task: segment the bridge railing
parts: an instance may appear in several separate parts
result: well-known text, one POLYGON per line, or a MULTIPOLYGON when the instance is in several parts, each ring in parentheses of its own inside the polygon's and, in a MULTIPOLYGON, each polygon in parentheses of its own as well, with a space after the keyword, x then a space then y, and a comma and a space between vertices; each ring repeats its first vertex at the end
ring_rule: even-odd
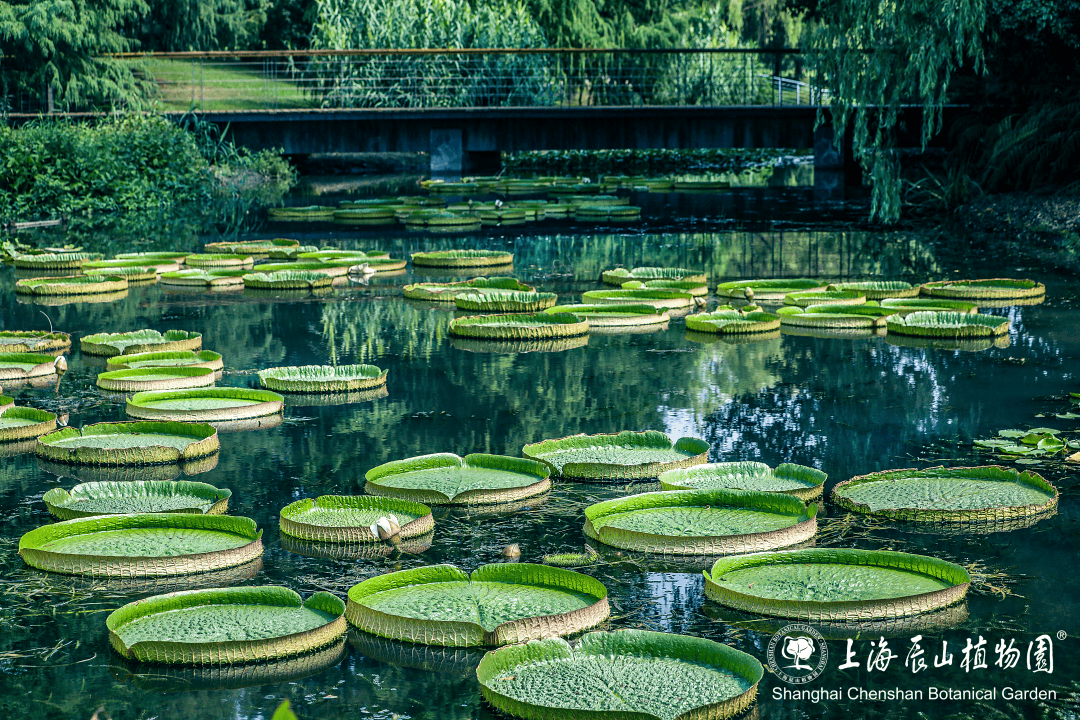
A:
POLYGON ((163 110, 252 111, 316 108, 428 108, 737 105, 814 105, 828 101, 805 74, 801 55, 795 50, 711 49, 642 50, 612 49, 567 50, 553 49, 501 49, 461 50, 407 50, 271 51, 135 54, 118 56, 150 84, 163 110))

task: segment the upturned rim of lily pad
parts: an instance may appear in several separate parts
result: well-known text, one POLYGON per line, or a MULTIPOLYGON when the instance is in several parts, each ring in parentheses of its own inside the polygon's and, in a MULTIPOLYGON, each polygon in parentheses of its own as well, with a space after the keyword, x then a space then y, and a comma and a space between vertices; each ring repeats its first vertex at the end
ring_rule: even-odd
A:
POLYGON ((72 277, 48 277, 24 278, 16 281, 15 290, 17 294, 27 294, 35 296, 63 296, 100 295, 116 293, 126 291, 129 285, 128 280, 124 277, 112 275, 87 275, 72 277))
POLYGON ((264 417, 282 412, 285 397, 272 391, 248 388, 218 387, 208 387, 176 390, 138 392, 126 401, 126 412, 128 416, 146 420, 167 420, 187 422, 225 422, 264 417), (153 403, 165 401, 197 401, 201 399, 232 400, 246 401, 242 405, 208 408, 154 408, 153 403))
POLYGON ((417 283, 405 285, 403 289, 403 297, 419 300, 453 303, 455 295, 467 292, 476 288, 486 288, 512 290, 522 292, 535 292, 535 288, 512 277, 478 277, 463 281, 447 283, 417 283))
POLYGON ((133 369, 132 365, 137 364, 141 367, 197 367, 208 368, 215 371, 222 370, 224 366, 222 356, 218 353, 207 350, 198 351, 155 351, 133 354, 112 356, 106 360, 106 367, 111 370, 133 369))
POLYGON ((412 253, 411 258, 414 265, 433 267, 456 268, 491 266, 503 266, 512 264, 514 257, 513 252, 490 250, 467 249, 461 250, 418 252, 412 253))
POLYGON ((740 334, 771 333, 781 329, 781 317, 775 314, 761 311, 744 312, 736 309, 730 310, 717 310, 712 312, 687 315, 685 319, 687 329, 691 331, 724 334, 740 334))
POLYGON ((0 443, 4 444, 34 439, 56 430, 57 426, 57 417, 54 413, 34 408, 16 406, 3 404, 4 400, 12 401, 10 397, 2 396, 0 400, 0 418, 17 419, 30 421, 26 424, 15 425, 10 427, 0 427, 0 443))
POLYGON ((33 378, 45 377, 56 374, 57 356, 40 353, 24 353, 2 352, 0 356, 0 365, 8 364, 12 367, 0 367, 0 382, 7 380, 25 380, 33 378), (32 366, 27 369, 20 367, 14 367, 17 365, 27 365, 32 366))
POLYGON ((433 530, 435 524, 430 507, 420 503, 393 497, 382 497, 371 495, 325 495, 315 498, 306 498, 294 502, 279 510, 280 532, 302 540, 327 543, 379 543, 381 539, 373 534, 369 525, 340 525, 326 524, 305 520, 304 515, 314 509, 326 512, 368 510, 387 515, 401 513, 411 515, 414 519, 401 525, 398 537, 403 540, 428 534, 433 530))
POLYGON ((468 292, 456 294, 453 300, 458 308, 465 311, 491 313, 531 313, 543 311, 555 305, 558 298, 557 293, 541 292, 526 292, 507 290, 486 290, 482 292, 468 292))
POLYGON ((1045 295, 1046 289, 1044 284, 1028 279, 1002 278, 946 280, 923 283, 921 292, 926 295, 959 300, 1001 300, 1033 298, 1045 295))
POLYGON ((198 332, 179 330, 169 330, 164 333, 151 329, 145 329, 120 333, 100 333, 84 336, 80 343, 80 351, 86 354, 110 357, 117 355, 145 353, 146 352, 193 351, 202 350, 202 334, 198 332))
POLYGON ((588 334, 590 328, 588 321, 573 315, 550 315, 542 313, 521 314, 486 315, 459 317, 451 321, 447 332, 452 336, 468 338, 505 341, 510 340, 540 340, 554 338, 565 338, 588 334))
POLYGON ((368 494, 402 499, 425 504, 484 505, 516 501, 543 494, 551 488, 550 471, 545 464, 529 459, 482 453, 469 454, 463 457, 452 453, 434 453, 385 463, 366 471, 364 491, 368 494), (402 488, 380 481, 394 476, 440 468, 492 469, 522 476, 521 483, 513 488, 476 488, 457 493, 452 497, 440 491, 428 488, 402 488))
POLYGON ((739 478, 752 476, 759 478, 775 477, 782 484, 795 484, 789 489, 757 490, 761 492, 776 492, 791 495, 805 502, 816 500, 822 496, 827 473, 815 468, 791 463, 780 463, 774 468, 765 463, 749 461, 736 462, 708 463, 664 472, 658 478, 662 490, 704 489, 697 481, 706 483, 714 478, 730 482, 726 487, 736 490, 747 490, 738 486, 739 478))
POLYGON ((1006 317, 995 316, 976 313, 934 312, 923 311, 902 315, 890 315, 887 319, 887 327, 890 334, 939 339, 966 340, 1000 336, 1008 334, 1012 322, 1006 317))
POLYGON ((702 270, 672 267, 644 266, 630 269, 619 267, 602 272, 601 279, 604 284, 620 286, 627 281, 636 280, 642 281, 664 279, 690 281, 702 283, 707 283, 707 274, 702 270))
POLYGON ((5 352, 41 353, 65 349, 71 346, 71 337, 69 333, 54 331, 27 331, 5 330, 0 332, 0 339, 21 340, 40 340, 32 345, 28 342, 22 343, 15 342, 7 343, 0 343, 0 348, 5 352))
POLYGON ((47 490, 42 499, 51 514, 61 520, 107 515, 131 514, 127 510, 90 512, 78 509, 78 503, 89 499, 105 500, 131 497, 174 496, 180 494, 196 499, 198 503, 185 508, 159 511, 169 513, 186 513, 212 515, 222 515, 227 511, 231 490, 196 481, 182 480, 132 480, 128 481, 95 481, 80 483, 68 490, 58 487, 47 490))
POLYGON ((556 305, 545 310, 544 314, 570 314, 588 320, 591 332, 593 328, 661 325, 670 321, 670 315, 664 308, 643 304, 610 304, 590 304, 556 305))
POLYGON ((343 392, 372 389, 385 385, 388 371, 369 364, 356 364, 352 365, 332 366, 311 365, 307 366, 287 366, 260 370, 257 374, 263 387, 279 392, 298 393, 314 393, 343 392))
POLYGON ((694 297, 689 293, 671 290, 649 289, 592 290, 582 293, 582 304, 647 304, 666 309, 677 309, 690 307, 694 305, 694 297))
POLYGON ((136 392, 187 388, 210 387, 216 382, 217 372, 209 367, 181 366, 173 367, 152 367, 106 371, 98 374, 96 383, 99 388, 115 392, 136 392))
POLYGON ((522 449, 523 455, 547 465, 553 475, 569 479, 597 482, 617 482, 630 479, 654 478, 664 471, 706 463, 711 444, 698 438, 685 437, 673 442, 667 434, 657 431, 643 431, 627 431, 591 435, 579 434, 527 444, 522 449), (624 446, 628 444, 657 449, 673 450, 685 458, 668 462, 651 462, 636 464, 617 464, 588 462, 578 463, 565 463, 558 467, 544 457, 584 447, 601 447, 624 446))
POLYGON ((131 422, 107 422, 91 424, 81 428, 66 427, 39 437, 35 451, 37 455, 48 460, 63 463, 101 465, 140 465, 178 463, 214 454, 220 447, 217 430, 212 425, 197 423, 146 421, 131 422), (190 442, 182 450, 172 446, 150 443, 127 448, 90 447, 86 446, 64 447, 57 444, 69 439, 113 435, 165 435, 190 438, 190 442))

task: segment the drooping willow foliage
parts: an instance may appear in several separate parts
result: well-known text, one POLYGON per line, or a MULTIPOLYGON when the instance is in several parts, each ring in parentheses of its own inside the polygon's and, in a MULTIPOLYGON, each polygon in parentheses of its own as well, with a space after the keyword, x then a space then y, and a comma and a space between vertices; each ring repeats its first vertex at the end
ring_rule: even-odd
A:
POLYGON ((986 23, 986 0, 911 0, 900 3, 883 0, 841 0, 830 5, 815 28, 809 34, 809 60, 817 77, 823 79, 831 90, 833 122, 838 131, 852 133, 854 153, 873 186, 871 218, 890 224, 900 216, 900 166, 897 148, 897 127, 904 104, 923 108, 921 139, 923 146, 941 127, 942 108, 948 101, 949 82, 956 71, 964 65, 983 68, 982 34, 986 23))

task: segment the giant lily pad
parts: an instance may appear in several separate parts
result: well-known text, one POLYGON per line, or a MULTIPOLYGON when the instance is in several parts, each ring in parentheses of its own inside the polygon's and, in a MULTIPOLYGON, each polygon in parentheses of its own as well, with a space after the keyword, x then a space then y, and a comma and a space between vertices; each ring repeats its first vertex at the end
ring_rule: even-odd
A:
POLYGON ((223 369, 223 363, 222 356, 217 352, 203 350, 198 352, 188 351, 152 352, 112 356, 106 361, 106 365, 109 370, 116 370, 158 367, 186 367, 207 368, 217 371, 223 369))
POLYGON ((759 333, 776 332, 781 326, 781 318, 775 314, 759 311, 743 312, 732 308, 722 308, 712 312, 686 316, 686 328, 693 331, 726 334, 759 333))
POLYGON ((723 720, 740 715, 755 703, 758 684, 765 673, 760 663, 752 656, 722 644, 702 638, 638 630, 611 631, 585 634, 575 649, 559 637, 498 649, 485 655, 476 672, 484 698, 496 708, 509 716, 538 720, 553 718, 621 718, 639 720, 723 720))
POLYGON ((920 293, 920 286, 901 281, 865 281, 861 282, 850 282, 836 283, 828 286, 828 290, 856 291, 864 295, 867 300, 874 301, 893 298, 916 298, 920 293))
POLYGON ((390 497, 326 495, 313 499, 303 499, 290 504, 280 511, 280 529, 282 533, 305 540, 332 543, 378 542, 381 538, 372 532, 371 526, 382 518, 394 515, 400 527, 399 539, 406 539, 430 533, 435 524, 429 507, 416 502, 390 497))
POLYGON ((276 238, 269 240, 235 241, 224 241, 209 243, 205 246, 206 251, 213 253, 220 253, 239 254, 257 256, 270 254, 274 251, 300 247, 300 241, 284 238, 276 238))
POLYGON ((199 388, 137 393, 126 402, 126 413, 132 417, 150 420, 168 420, 190 422, 220 422, 263 417, 281 412, 284 400, 282 396, 271 391, 245 388, 230 388, 199 388))
POLYGON ((582 294, 582 302, 586 304, 630 304, 634 305, 647 304, 658 308, 673 309, 687 308, 693 306, 694 298, 690 293, 671 290, 648 289, 621 290, 597 290, 587 291, 582 294))
POLYGON ((555 305, 557 301, 557 294, 544 292, 523 292, 504 290, 483 289, 455 295, 454 300, 457 307, 462 310, 478 312, 513 313, 529 313, 544 310, 555 305))
POLYGON ((1026 279, 995 278, 995 279, 961 280, 949 280, 923 283, 921 292, 932 297, 974 301, 985 300, 1001 300, 1034 298, 1045 295, 1045 286, 1041 283, 1026 279))
POLYGON ((550 467, 552 472, 568 479, 605 482, 657 477, 661 473, 668 470, 702 464, 706 461, 710 445, 703 440, 685 437, 673 443, 666 434, 656 431, 625 431, 615 434, 586 435, 582 434, 525 445, 521 451, 525 456, 539 461, 550 467))
POLYGON ((127 290, 129 282, 125 278, 113 275, 103 276, 93 276, 24 278, 17 281, 15 287, 16 293, 40 296, 72 296, 113 294, 127 290))
POLYGON ((630 270, 623 268, 616 268, 602 273, 601 279, 606 284, 621 286, 626 282, 630 281, 673 280, 680 280, 701 283, 707 283, 707 276, 704 271, 681 268, 643 267, 637 267, 630 270))
POLYGON ((693 467, 668 471, 658 476, 663 490, 697 489, 702 490, 727 489, 763 492, 777 492, 792 495, 804 501, 814 500, 822 495, 824 482, 828 474, 816 469, 791 463, 782 463, 774 469, 762 462, 728 462, 699 465, 693 467))
POLYGON ((86 276, 112 276, 125 278, 129 285, 139 283, 149 283, 157 280, 159 272, 155 266, 137 265, 135 266, 127 266, 99 268, 87 268, 83 271, 86 276))
POLYGON ((312 271, 290 270, 283 270, 279 271, 251 273, 242 277, 246 288, 277 290, 284 289, 312 289, 320 287, 329 287, 333 282, 333 278, 325 273, 312 271))
POLYGON ((100 259, 101 255, 89 253, 71 252, 61 253, 41 253, 17 255, 14 258, 14 266, 19 269, 52 270, 77 269, 87 262, 100 259))
POLYGON ((117 392, 133 392, 200 387, 209 387, 216 382, 217 373, 208 367, 150 367, 102 372, 98 374, 96 384, 102 389, 117 392))
POLYGON ((497 277, 485 278, 481 277, 465 281, 450 283, 422 283, 405 285, 403 289, 404 297, 413 299, 444 302, 453 302, 456 295, 469 292, 478 289, 495 289, 522 292, 534 292, 536 288, 522 283, 515 278, 509 277, 497 277))
POLYGON ((453 336, 491 340, 539 340, 580 336, 589 332, 589 323, 585 320, 572 315, 520 314, 472 316, 456 318, 450 323, 448 333, 453 336))
POLYGON ((163 334, 155 330, 147 329, 124 333, 101 333, 82 337, 80 348, 83 353, 93 355, 101 355, 109 357, 124 354, 133 354, 149 352, 196 351, 201 350, 202 338, 201 333, 178 330, 169 330, 163 334))
MULTIPOLYGON (((267 274, 285 272, 293 272, 312 273, 331 278, 349 275, 349 263, 343 263, 325 262, 313 260, 305 262, 289 262, 262 264, 256 268, 259 273, 267 274)), ((245 279, 245 285, 252 287, 260 287, 256 285, 250 285, 245 279)))
POLYGON ((200 287, 215 289, 244 286, 243 276, 251 272, 249 270, 207 269, 188 269, 179 271, 162 273, 159 279, 160 284, 164 286, 200 287))
MULTIPOLYGON (((88 271, 126 270, 132 268, 142 268, 149 267, 153 268, 155 274, 163 272, 176 271, 180 269, 180 264, 178 260, 161 258, 151 259, 117 259, 85 262, 81 269, 87 274, 92 274, 88 271)), ((124 275, 124 272, 118 272, 117 275, 124 275)), ((106 271, 99 274, 111 274, 106 271)))
POLYGON ((272 368, 259 371, 260 383, 266 388, 281 392, 318 393, 367 390, 385 385, 387 372, 373 365, 360 364, 339 366, 301 366, 272 368))
POLYGON ((1037 473, 1023 472, 1000 466, 888 470, 855 477, 839 484, 833 489, 832 500, 846 509, 892 519, 942 523, 998 523, 1022 517, 1039 515, 1052 511, 1058 503, 1058 491, 1037 473))
POLYGON ((803 308, 818 305, 862 305, 866 303, 867 297, 863 292, 854 290, 826 290, 814 292, 795 292, 785 295, 783 301, 785 305, 796 306, 803 308))
POLYGON ((328 592, 316 592, 304 602, 298 594, 284 587, 262 586, 184 591, 155 596, 125 605, 111 613, 106 620, 110 642, 115 650, 125 657, 145 662, 192 665, 216 665, 264 661, 306 653, 336 643, 347 631, 343 601, 328 592))
POLYGON ((411 254, 413 265, 434 267, 455 268, 510 265, 513 261, 513 253, 509 252, 489 250, 453 250, 449 251, 418 252, 411 254))
POLYGON ((56 374, 57 357, 38 353, 8 353, 0 353, 0 381, 8 381, 12 380, 19 381, 40 377, 44 377, 56 374))
POLYGON ((800 550, 719 559, 705 575, 707 597, 723 605, 758 614, 795 618, 810 622, 825 621, 863 622, 868 620, 913 615, 939 609, 964 600, 971 578, 961 566, 935 558, 898 552, 829 548, 800 550))
POLYGON ((52 413, 38 409, 23 407, 2 406, 4 400, 10 401, 12 398, 2 397, 0 401, 0 443, 9 443, 38 437, 56 430, 56 415, 52 413))
POLYGON ((545 309, 544 314, 571 314, 588 321, 591 331, 596 328, 650 327, 664 324, 670 321, 670 316, 664 309, 649 305, 595 304, 581 304, 579 305, 559 305, 545 309))
POLYGON ((777 310, 781 326, 789 329, 794 327, 836 330, 868 330, 885 329, 887 322, 885 318, 890 315, 897 314, 895 310, 874 305, 837 305, 826 304, 812 306, 805 308, 786 306, 777 310))
POLYGON ((921 311, 946 311, 972 314, 977 312, 978 308, 974 303, 940 298, 889 298, 882 300, 878 303, 880 307, 902 314, 921 311))
POLYGON ((451 453, 438 453, 385 463, 366 472, 365 491, 371 494, 398 498, 428 504, 451 504, 466 505, 514 501, 544 493, 551 487, 547 469, 543 464, 530 460, 490 454, 470 454, 463 458, 451 453))
POLYGON ((606 589, 598 580, 573 571, 526 563, 482 565, 470 575, 450 565, 437 565, 395 572, 366 580, 349 589, 346 616, 349 623, 366 632, 383 637, 425 644, 463 647, 486 645, 500 645, 575 633, 596 626, 610 615, 606 589))
POLYGON ((814 291, 824 291, 829 283, 823 280, 813 279, 767 279, 765 280, 749 280, 731 281, 719 284, 716 291, 719 296, 768 302, 782 302, 785 296, 790 293, 814 291))
POLYGON ((219 515, 227 511, 231 490, 218 488, 205 483, 189 481, 133 480, 135 481, 92 482, 76 485, 69 491, 62 488, 52 488, 44 494, 43 500, 51 513, 62 520, 102 515, 137 513, 187 513, 219 515))
POLYGON ((679 490, 645 493, 601 502, 585 508, 584 532, 587 537, 620 549, 679 555, 710 555, 757 552, 791 546, 812 538, 816 532, 816 504, 805 505, 799 498, 780 493, 731 490, 679 490))
POLYGON ((183 263, 183 259, 192 253, 184 252, 160 251, 148 251, 146 252, 140 252, 120 253, 115 256, 117 260, 159 260, 172 261, 178 263, 183 263))
POLYGON ((195 269, 204 268, 252 268, 254 260, 252 256, 243 254, 221 253, 208 253, 204 254, 190 254, 185 259, 185 266, 195 269))
POLYGON ((40 527, 23 535, 19 544, 19 553, 27 564, 39 569, 66 574, 101 576, 145 577, 195 574, 244 564, 262 555, 261 532, 250 518, 221 515, 201 515, 184 513, 109 515, 79 518, 40 527))
POLYGON ((708 285, 702 282, 679 280, 658 279, 660 280, 638 281, 636 280, 623 283, 622 289, 650 289, 671 290, 688 293, 695 297, 702 297, 708 295, 708 285))
POLYGON ((218 451, 219 443, 216 430, 211 425, 179 422, 133 422, 129 423, 96 423, 80 429, 68 427, 39 438, 36 452, 40 457, 57 462, 102 465, 137 465, 180 462, 212 454, 218 451))
POLYGON ((1007 334, 1010 328, 1010 322, 1008 318, 990 315, 923 311, 900 316, 896 315, 888 317, 887 327, 890 334, 940 339, 975 339, 999 336, 1007 334))
POLYGON ((62 350, 72 345, 69 333, 46 331, 0 331, 0 353, 42 353, 52 351, 62 350))
POLYGON ((14 399, 10 396, 0 395, 0 414, 14 407, 14 399))

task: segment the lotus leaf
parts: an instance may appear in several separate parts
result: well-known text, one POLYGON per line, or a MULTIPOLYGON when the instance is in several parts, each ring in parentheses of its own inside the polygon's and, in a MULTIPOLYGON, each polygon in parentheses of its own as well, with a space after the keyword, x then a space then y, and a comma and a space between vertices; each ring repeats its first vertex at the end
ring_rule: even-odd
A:
POLYGON ((783 307, 777 310, 783 328, 817 328, 835 330, 871 330, 886 327, 886 317, 897 313, 895 309, 879 307, 875 305, 825 305, 813 305, 805 309, 789 306, 783 307))
POLYGON ((708 294, 708 285, 703 282, 684 280, 662 279, 644 281, 636 280, 632 280, 622 284, 622 289, 660 289, 673 290, 681 292, 686 292, 696 297, 701 297, 708 294))
POLYGON ((557 294, 544 292, 522 292, 505 290, 485 289, 481 290, 477 289, 467 293, 455 294, 454 301, 459 309, 468 311, 520 313, 535 312, 547 309, 555 305, 557 301, 557 294))
POLYGON ((23 380, 31 378, 48 376, 56 374, 56 356, 34 353, 13 353, 5 352, 0 354, 0 380, 23 380))
POLYGON ((637 290, 599 290, 587 291, 582 294, 582 302, 586 304, 645 304, 660 308, 674 309, 691 307, 694 303, 694 297, 689 293, 670 290, 644 289, 637 290))
POLYGON ((760 312, 741 312, 737 310, 722 310, 714 312, 691 315, 686 317, 686 326, 689 330, 725 334, 774 332, 780 328, 781 322, 780 317, 772 313, 760 312))
POLYGON ((159 272, 158 267, 138 265, 133 266, 98 268, 92 268, 84 269, 84 274, 91 277, 104 276, 110 276, 121 277, 127 280, 128 284, 135 283, 146 283, 154 281, 157 279, 159 272))
POLYGON ((893 519, 945 523, 994 523, 1020 517, 1038 515, 1054 510, 1058 501, 1058 491, 1037 473, 1019 471, 999 466, 889 470, 856 477, 837 485, 833 490, 832 500, 846 509, 893 519))
POLYGON ((787 305, 792 305, 805 308, 810 306, 827 304, 836 305, 861 305, 866 303, 867 297, 863 292, 854 290, 826 290, 814 292, 795 292, 785 295, 783 302, 787 305))
POLYGON ((304 289, 330 286, 334 279, 326 273, 313 271, 284 270, 267 273, 262 272, 245 275, 243 279, 245 287, 260 289, 304 289))
POLYGON ((177 367, 149 367, 121 370, 107 371, 99 374, 97 378, 97 386, 105 390, 120 392, 148 391, 211 386, 216 382, 216 371, 205 367, 181 366, 177 367))
POLYGON ((56 429, 56 415, 49 412, 32 408, 5 406, 4 401, 12 401, 7 397, 0 397, 0 443, 5 443, 39 437, 56 429))
POLYGON ((920 293, 920 287, 903 281, 866 281, 864 282, 852 282, 836 283, 828 286, 828 290, 843 290, 856 291, 864 295, 869 300, 874 301, 893 298, 916 298, 920 293))
POLYGON ((760 492, 779 492, 792 495, 804 501, 814 500, 822 495, 823 486, 828 474, 816 469, 789 463, 782 463, 774 469, 762 462, 729 462, 707 464, 664 472, 658 477, 663 490, 698 489, 702 490, 725 489, 744 490, 760 492))
POLYGON ((153 352, 124 355, 119 355, 108 358, 106 365, 109 370, 135 369, 157 367, 197 367, 208 368, 212 370, 221 370, 223 366, 222 356, 216 352, 203 350, 198 352, 188 351, 153 352))
POLYGON ((426 644, 464 647, 484 645, 499 645, 575 633, 596 626, 609 616, 606 588, 597 580, 573 571, 526 563, 482 565, 470 575, 450 565, 437 565, 395 572, 366 580, 350 588, 346 616, 351 624, 366 632, 383 637, 426 644))
POLYGON ((1000 336, 1008 333, 1010 328, 1009 318, 987 315, 950 312, 930 312, 924 311, 911 313, 903 316, 890 316, 887 322, 888 332, 892 334, 931 338, 958 339, 967 339, 1000 336))
POLYGON ((735 298, 755 299, 759 301, 774 302, 780 302, 787 294, 796 292, 823 291, 827 288, 829 282, 816 279, 770 279, 768 280, 751 280, 731 281, 719 284, 716 291, 716 295, 735 298))
POLYGON ((400 528, 399 539, 406 539, 430 533, 435 524, 429 507, 420 503, 389 497, 327 495, 312 499, 303 499, 290 504, 280 511, 280 528, 282 533, 310 541, 327 542, 371 543, 379 541, 379 537, 372 534, 371 525, 392 514, 396 517, 400 528))
POLYGON ((551 486, 547 468, 542 464, 531 460, 488 454, 470 454, 463 458, 451 453, 437 453, 383 464, 368 471, 365 476, 366 480, 365 491, 370 494, 399 498, 427 504, 479 504, 505 502, 531 497, 546 492, 551 486))
POLYGON ((206 254, 190 254, 185 259, 185 265, 192 269, 207 268, 249 268, 253 266, 254 260, 251 255, 226 253, 208 253, 206 254))
POLYGON ((583 304, 579 305, 560 305, 545 309, 544 314, 572 314, 588 321, 591 332, 594 328, 662 325, 670 321, 670 317, 664 309, 649 305, 597 304, 583 304))
POLYGON ((185 513, 106 515, 78 518, 40 527, 23 535, 19 544, 19 553, 27 564, 39 569, 66 574, 99 576, 156 577, 194 574, 241 565, 262 556, 261 533, 251 519, 221 515, 201 515, 185 513))
POLYGON ((100 255, 91 253, 69 252, 62 253, 44 253, 15 255, 14 260, 15 267, 21 269, 36 269, 43 270, 66 269, 76 269, 86 262, 101 259, 100 255))
MULTIPOLYGON (((259 273, 268 274, 276 274, 281 272, 314 273, 330 278, 349 275, 349 263, 323 262, 313 260, 306 262, 293 262, 261 264, 256 268, 259 273)), ((246 279, 244 284, 250 287, 262 287, 258 285, 250 285, 246 279)), ((309 287, 309 285, 298 285, 295 287, 309 287)), ((245 278, 249 277, 254 273, 249 273, 245 278)))
POLYGON ((15 288, 17 294, 31 294, 37 296, 71 296, 97 294, 109 294, 125 291, 128 287, 128 282, 125 278, 115 275, 95 276, 25 278, 17 281, 15 288))
POLYGON ((249 273, 249 270, 213 270, 190 269, 174 272, 161 273, 159 281, 162 285, 218 287, 243 285, 243 276, 249 273))
POLYGON ((666 434, 655 431, 634 432, 624 431, 616 434, 577 435, 525 445, 522 450, 525 456, 542 462, 563 478, 603 482, 655 477, 667 470, 705 463, 710 446, 708 442, 699 439, 684 437, 673 443, 666 434))
POLYGON ((40 353, 64 349, 71 346, 71 339, 68 333, 46 331, 0 331, 0 350, 4 353, 40 353))
POLYGON ((976 313, 978 308, 974 303, 956 300, 951 300, 940 298, 898 298, 894 299, 884 299, 879 302, 879 306, 905 314, 920 311, 949 311, 963 313, 976 313))
POLYGON ((78 484, 69 491, 55 487, 45 493, 43 500, 51 513, 62 520, 101 515, 133 513, 189 513, 219 515, 226 512, 231 490, 218 488, 201 482, 165 480, 134 480, 136 481, 93 482, 78 484))
POLYGON ((779 493, 764 493, 735 490, 680 490, 646 493, 597 503, 585 509, 586 521, 584 530, 587 537, 621 549, 680 555, 708 555, 755 552, 789 546, 811 539, 816 531, 816 505, 805 506, 799 498, 779 493))
POLYGON ((219 447, 216 430, 211 425, 179 422, 134 422, 130 423, 97 423, 81 428, 65 428, 39 438, 36 451, 39 456, 51 461, 81 464, 116 465, 134 465, 178 462, 216 453, 219 447))
POLYGON ((864 622, 873 619, 907 616, 936 610, 964 600, 971 578, 963 567, 935 558, 898 552, 829 548, 798 550, 719 559, 705 575, 707 597, 726 606, 753 613, 802 619, 810 622, 825 621, 864 622))
POLYGON ((414 299, 447 302, 452 302, 457 294, 469 292, 476 288, 486 288, 506 290, 521 292, 534 292, 535 288, 524 284, 514 278, 508 277, 497 277, 485 278, 481 277, 465 281, 453 283, 423 283, 406 285, 403 289, 404 297, 414 299))
POLYGON ((707 283, 707 276, 703 271, 680 268, 642 267, 636 267, 631 270, 620 268, 603 272, 601 278, 604 283, 619 286, 628 281, 636 280, 640 281, 661 280, 679 280, 700 283, 707 283))
POLYGON ((178 260, 160 259, 119 259, 85 262, 82 267, 83 272, 87 274, 108 274, 125 275, 123 272, 110 273, 106 272, 96 273, 90 271, 106 271, 111 269, 121 271, 133 268, 141 269, 150 266, 156 274, 162 272, 176 271, 181 268, 178 260))
POLYGON ((509 252, 489 250, 455 250, 451 251, 418 252, 412 254, 413 265, 437 267, 469 267, 510 265, 513 261, 513 253, 509 252))
POLYGON ((554 718, 622 718, 638 720, 686 720, 702 718, 722 720, 740 715, 754 704, 764 668, 752 656, 708 639, 639 630, 588 633, 574 649, 559 637, 499 649, 486 654, 476 671, 484 698, 495 707, 510 716, 539 720, 554 718))
POLYGON ((257 372, 261 383, 264 387, 281 392, 319 393, 367 390, 385 385, 387 372, 373 365, 360 364, 339 366, 302 366, 271 368, 257 372))
POLYGON ((1045 286, 1041 283, 1026 279, 994 278, 996 279, 962 280, 950 280, 929 282, 922 285, 922 293, 934 297, 962 300, 1000 300, 1033 298, 1045 295, 1045 286))
POLYGON ((169 330, 163 334, 155 330, 147 329, 124 333, 100 333, 83 337, 80 346, 83 353, 93 355, 103 355, 108 357, 124 354, 134 354, 148 352, 186 351, 197 351, 201 349, 202 339, 201 333, 178 330, 169 330))
POLYGON ((585 320, 572 315, 520 314, 476 316, 455 318, 450 324, 448 332, 453 336, 492 340, 543 340, 553 338, 564 338, 585 335, 589 330, 589 323, 585 320))
POLYGON ((270 259, 281 260, 295 260, 301 253, 314 252, 320 249, 316 246, 300 245, 295 246, 267 248, 267 254, 270 259))
POLYGON ((334 643, 343 637, 347 629, 342 601, 330 593, 316 592, 305 602, 295 592, 283 587, 263 586, 184 591, 155 596, 125 605, 110 614, 106 620, 111 644, 124 657, 165 664, 212 665, 261 661, 302 654, 334 643))
POLYGON ((262 417, 281 412, 285 400, 282 396, 271 391, 243 388, 196 388, 183 390, 137 393, 127 401, 126 411, 129 416, 142 419, 154 419, 193 422, 220 422, 262 417))

